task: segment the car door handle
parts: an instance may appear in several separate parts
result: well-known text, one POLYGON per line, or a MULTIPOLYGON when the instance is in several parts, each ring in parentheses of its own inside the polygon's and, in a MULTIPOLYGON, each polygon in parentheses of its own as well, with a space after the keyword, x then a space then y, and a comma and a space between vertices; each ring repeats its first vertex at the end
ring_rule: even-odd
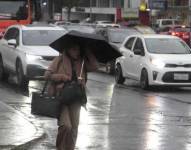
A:
POLYGON ((131 57, 133 57, 132 53, 130 56, 131 57))

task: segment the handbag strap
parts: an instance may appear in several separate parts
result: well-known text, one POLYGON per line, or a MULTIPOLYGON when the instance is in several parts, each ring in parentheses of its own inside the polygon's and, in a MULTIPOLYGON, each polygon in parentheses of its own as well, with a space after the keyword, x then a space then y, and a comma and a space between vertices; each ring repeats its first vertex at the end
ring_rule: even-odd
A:
POLYGON ((78 78, 77 75, 76 71, 74 67, 74 63, 71 59, 72 73, 72 81, 78 81, 78 79, 82 79, 82 75, 84 66, 84 59, 83 59, 80 72, 80 76, 78 78))
POLYGON ((44 93, 48 84, 48 81, 50 80, 47 79, 43 87, 41 94, 44 95, 44 93))
POLYGON ((81 69, 79 79, 82 79, 82 75, 84 67, 84 60, 83 58, 81 69))
MULTIPOLYGON (((59 58, 56 68, 56 72, 57 70, 58 72, 59 66, 63 60, 63 55, 58 56, 59 58)), ((41 94, 44 95, 45 91, 49 81, 50 81, 48 78, 45 82, 45 83, 42 90, 41 94)))

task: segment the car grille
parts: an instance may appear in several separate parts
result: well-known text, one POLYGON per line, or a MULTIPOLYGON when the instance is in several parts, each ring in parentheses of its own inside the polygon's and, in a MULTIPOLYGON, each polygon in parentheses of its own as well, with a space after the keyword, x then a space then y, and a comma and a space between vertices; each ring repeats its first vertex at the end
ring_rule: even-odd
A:
POLYGON ((162 81, 168 83, 191 83, 191 72, 168 72, 164 74, 162 78, 162 81), (174 74, 177 74, 175 73, 180 74, 188 74, 189 78, 188 80, 175 80, 174 78, 174 74))
POLYGON ((185 64, 181 65, 175 64, 166 64, 165 67, 171 68, 182 67, 187 68, 191 68, 191 64, 185 64))
POLYGON ((51 61, 56 57, 54 56, 42 56, 43 60, 50 61, 51 61))

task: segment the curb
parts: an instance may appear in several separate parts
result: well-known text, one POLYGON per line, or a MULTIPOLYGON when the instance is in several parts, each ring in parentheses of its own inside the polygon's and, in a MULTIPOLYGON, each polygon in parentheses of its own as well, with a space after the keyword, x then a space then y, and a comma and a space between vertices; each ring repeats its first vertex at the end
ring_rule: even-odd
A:
POLYGON ((37 142, 46 138, 47 137, 46 133, 42 133, 44 134, 36 135, 36 138, 34 138, 31 140, 25 143, 11 148, 10 150, 27 150, 27 148, 31 146, 37 142))
POLYGON ((36 129, 36 133, 31 137, 24 143, 22 143, 11 148, 10 150, 27 150, 27 148, 31 146, 35 143, 46 138, 47 136, 45 132, 44 131, 43 129, 42 131, 42 125, 38 122, 35 123, 33 122, 37 120, 32 120, 36 118, 32 117, 30 120, 26 115, 25 117, 25 114, 16 109, 17 108, 11 107, 14 109, 25 119, 31 123, 36 129))
POLYGON ((27 147, 31 146, 33 144, 38 141, 43 139, 46 138, 47 135, 46 134, 42 128, 42 126, 38 121, 34 123, 34 121, 36 121, 34 117, 28 118, 25 114, 21 112, 17 109, 4 102, 1 103, 3 103, 8 107, 13 110, 21 117, 27 121, 31 124, 33 125, 36 130, 36 132, 30 137, 29 137, 23 141, 20 141, 15 144, 14 143, 10 145, 0 145, 0 149, 3 150, 27 150, 27 147))

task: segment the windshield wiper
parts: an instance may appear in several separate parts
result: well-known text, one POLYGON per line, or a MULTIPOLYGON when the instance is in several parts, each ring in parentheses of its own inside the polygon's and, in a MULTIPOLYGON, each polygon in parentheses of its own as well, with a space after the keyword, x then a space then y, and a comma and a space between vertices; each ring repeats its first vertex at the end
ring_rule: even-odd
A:
POLYGON ((118 44, 122 42, 112 41, 112 43, 115 43, 118 44))

